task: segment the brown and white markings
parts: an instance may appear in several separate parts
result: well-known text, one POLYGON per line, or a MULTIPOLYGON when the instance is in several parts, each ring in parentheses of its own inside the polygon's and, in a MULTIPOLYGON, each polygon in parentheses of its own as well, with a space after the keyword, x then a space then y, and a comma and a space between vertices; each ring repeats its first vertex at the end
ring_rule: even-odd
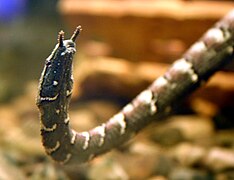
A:
POLYGON ((63 164, 68 164, 85 162, 100 154, 104 153, 128 140, 134 134, 143 128, 152 121, 159 119, 170 111, 183 98, 198 87, 223 65, 232 60, 234 55, 233 51, 234 41, 234 10, 212 28, 206 32, 202 38, 197 42, 178 60, 174 62, 167 72, 156 80, 145 90, 141 93, 131 102, 124 107, 120 112, 115 115, 106 123, 88 131, 79 133, 71 129, 69 125, 68 107, 73 84, 72 69, 72 64, 73 56, 76 52, 75 41, 81 29, 79 25, 69 40, 64 40, 64 33, 61 31, 58 36, 58 43, 52 53, 46 60, 45 66, 41 76, 37 101, 41 116, 41 129, 42 141, 47 154, 51 156, 56 161, 63 164))

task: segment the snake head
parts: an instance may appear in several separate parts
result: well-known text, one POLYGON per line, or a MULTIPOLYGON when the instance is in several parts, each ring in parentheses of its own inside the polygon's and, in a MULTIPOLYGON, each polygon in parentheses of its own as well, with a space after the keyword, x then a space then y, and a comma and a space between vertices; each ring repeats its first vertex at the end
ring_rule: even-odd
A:
POLYGON ((56 100, 58 96, 62 94, 65 91, 67 95, 71 94, 72 87, 73 83, 72 72, 72 63, 73 57, 76 51, 76 46, 75 41, 79 34, 81 30, 81 26, 78 26, 74 32, 70 39, 64 40, 64 32, 60 31, 58 35, 58 42, 52 52, 46 60, 45 64, 44 69, 41 76, 39 90, 38 103, 40 104, 41 102, 48 101, 52 101, 56 100))

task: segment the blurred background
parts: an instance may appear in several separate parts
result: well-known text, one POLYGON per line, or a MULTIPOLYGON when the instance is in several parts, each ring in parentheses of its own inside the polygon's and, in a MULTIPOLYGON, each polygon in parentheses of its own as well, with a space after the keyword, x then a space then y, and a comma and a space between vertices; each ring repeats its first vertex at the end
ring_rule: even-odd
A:
POLYGON ((81 25, 83 30, 77 42, 78 50, 74 60, 74 75, 75 79, 74 90, 70 113, 72 126, 79 131, 86 130, 104 122, 151 83, 154 79, 163 74, 172 62, 180 57, 192 43, 199 39, 204 32, 234 7, 234 1, 230 0, 217 1, 177 0, 36 0, 0 0, 0 122, 0 179, 72 179, 150 179, 155 180, 176 179, 234 179, 234 122, 233 104, 234 96, 234 63, 228 65, 214 76, 207 85, 185 100, 175 114, 163 123, 151 125, 142 132, 138 136, 122 147, 96 159, 89 163, 72 168, 63 167, 54 163, 46 156, 41 144, 38 111, 35 104, 38 82, 45 60, 49 55, 57 42, 57 34, 61 29, 65 31, 65 39, 70 37, 77 25, 81 25))
POLYGON ((43 61, 50 52, 56 42, 56 34, 59 29, 65 26, 58 13, 57 9, 57 0, 46 1, 44 0, 40 1, 34 0, 0 0, 0 35, 2 42, 0 50, 0 80, 1 84, 0 91, 0 102, 7 101, 23 92, 23 88, 28 81, 37 79, 40 73, 40 69, 43 61))

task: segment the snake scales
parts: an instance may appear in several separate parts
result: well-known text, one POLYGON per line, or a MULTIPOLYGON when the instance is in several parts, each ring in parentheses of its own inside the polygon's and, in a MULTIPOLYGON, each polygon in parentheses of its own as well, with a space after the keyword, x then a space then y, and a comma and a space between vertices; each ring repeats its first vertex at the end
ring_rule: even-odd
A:
POLYGON ((46 153, 56 161, 62 164, 72 164, 85 162, 111 149, 120 145, 126 141, 152 121, 158 120, 174 107, 182 99, 197 88, 215 72, 225 64, 233 59, 234 55, 233 51, 234 41, 234 10, 233 10, 204 34, 180 59, 175 61, 165 74, 154 81, 151 85, 128 104, 118 113, 105 123, 90 130, 85 132, 77 132, 70 128, 68 109, 73 86, 72 65, 73 57, 76 51, 76 46, 75 41, 81 30, 79 25, 69 40, 64 40, 64 33, 62 30, 58 36, 58 43, 52 53, 46 60, 43 72, 42 72, 39 85, 39 90, 37 98, 37 105, 40 111, 41 125, 41 133, 43 145, 45 147, 46 153))

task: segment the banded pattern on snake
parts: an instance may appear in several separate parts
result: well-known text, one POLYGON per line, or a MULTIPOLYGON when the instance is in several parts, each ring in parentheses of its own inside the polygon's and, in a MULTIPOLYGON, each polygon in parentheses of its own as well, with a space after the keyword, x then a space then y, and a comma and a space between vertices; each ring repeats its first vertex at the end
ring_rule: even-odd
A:
POLYGON ((225 64, 233 59, 234 55, 233 49, 234 45, 234 11, 232 11, 204 34, 202 38, 195 43, 180 59, 175 61, 165 74, 157 79, 145 90, 138 95, 133 101, 128 104, 118 113, 105 123, 86 132, 77 132, 70 128, 68 110, 73 85, 72 66, 73 57, 76 51, 76 46, 75 41, 81 30, 79 25, 69 40, 64 40, 64 33, 62 30, 58 36, 58 43, 50 56, 46 59, 45 66, 40 79, 37 101, 37 105, 40 111, 42 141, 47 154, 51 156, 56 161, 62 164, 72 164, 85 162, 120 145, 126 141, 152 121, 158 120, 172 109, 182 99, 197 88, 215 72, 225 64))

